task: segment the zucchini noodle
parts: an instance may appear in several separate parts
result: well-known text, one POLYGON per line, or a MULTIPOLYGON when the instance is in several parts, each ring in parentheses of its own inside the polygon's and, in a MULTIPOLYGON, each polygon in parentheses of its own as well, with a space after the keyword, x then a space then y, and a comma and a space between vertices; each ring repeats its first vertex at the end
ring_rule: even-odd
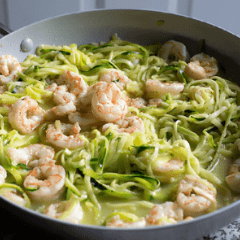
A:
MULTIPOLYGON (((225 175, 221 174, 221 168, 229 166, 231 161, 235 158, 234 152, 239 141, 240 133, 239 121, 240 113, 239 99, 240 87, 219 75, 199 80, 195 80, 183 72, 187 64, 184 60, 174 61, 169 64, 162 58, 158 56, 159 43, 149 46, 143 46, 127 41, 121 40, 115 34, 109 42, 97 44, 60 46, 41 45, 37 48, 36 55, 29 55, 21 64, 24 72, 18 72, 15 80, 7 83, 7 90, 0 95, 0 163, 6 170, 8 174, 5 185, 0 185, 0 193, 4 196, 12 189, 22 194, 26 200, 25 206, 43 213, 43 206, 39 206, 27 195, 23 185, 24 180, 31 170, 26 164, 16 164, 7 153, 9 148, 21 149, 37 143, 48 145, 54 148, 56 163, 64 167, 66 172, 64 192, 58 202, 70 201, 76 207, 76 198, 83 208, 83 219, 80 223, 103 225, 114 210, 127 219, 138 219, 145 216, 147 212, 153 205, 175 200, 177 196, 177 188, 180 181, 187 175, 199 176, 213 184, 219 193, 218 198, 223 198, 221 191, 231 203, 233 196, 225 182, 225 175), (128 116, 135 116, 143 122, 145 132, 141 131, 130 133, 124 131, 120 132, 114 121, 104 132, 102 123, 85 127, 80 124, 82 145, 74 149, 70 148, 61 148, 54 146, 46 140, 47 129, 50 124, 55 124, 56 129, 60 128, 58 122, 68 123, 67 117, 61 117, 57 119, 47 119, 31 133, 25 135, 13 127, 8 120, 8 115, 12 104, 27 96, 35 100, 46 111, 54 107, 54 93, 48 89, 64 71, 70 71, 81 76, 89 87, 98 83, 101 75, 116 70, 122 73, 131 80, 122 91, 122 96, 129 100, 140 98, 148 101, 155 98, 155 93, 147 93, 146 88, 146 81, 150 79, 164 83, 180 83, 184 85, 184 90, 179 94, 168 93, 158 98, 161 104, 145 104, 139 107, 128 105, 128 116), (160 167, 173 159, 182 161, 182 165, 176 170, 161 172, 160 167)), ((222 203, 217 206, 222 207, 222 203)), ((119 82, 118 78, 115 83, 119 82)))

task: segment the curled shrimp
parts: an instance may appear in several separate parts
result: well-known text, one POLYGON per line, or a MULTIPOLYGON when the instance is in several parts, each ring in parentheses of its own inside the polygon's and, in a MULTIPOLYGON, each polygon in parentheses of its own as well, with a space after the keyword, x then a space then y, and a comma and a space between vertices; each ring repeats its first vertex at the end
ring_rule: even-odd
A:
POLYGON ((14 185, 12 186, 3 186, 0 190, 0 194, 12 202, 13 202, 18 205, 24 207, 30 208, 31 204, 31 203, 27 195, 19 186, 14 185))
POLYGON ((102 121, 109 122, 115 122, 122 119, 127 113, 128 111, 128 107, 126 101, 123 99, 122 94, 119 88, 113 83, 111 83, 101 82, 96 89, 95 94, 93 94, 92 101, 92 112, 95 117, 102 121))
POLYGON ((119 215, 114 215, 116 216, 113 216, 107 224, 108 227, 129 228, 135 228, 144 227, 146 226, 146 222, 144 218, 141 218, 137 221, 133 221, 129 222, 129 221, 126 222, 121 219, 119 215))
POLYGON ((72 93, 68 92, 68 89, 66 85, 60 85, 62 86, 57 86, 55 90, 53 92, 53 101, 57 104, 66 104, 70 102, 71 102, 75 103, 76 99, 76 96, 72 93))
POLYGON ((139 109, 140 108, 146 107, 147 103, 147 101, 143 98, 137 97, 139 98, 134 98, 130 99, 129 103, 128 105, 139 109))
MULTIPOLYGON (((184 161, 183 161, 179 159, 171 159, 170 161, 160 164, 159 164, 154 168, 154 172, 157 173, 167 173, 169 172, 178 170, 182 168, 184 164, 184 161)), ((155 164, 156 166, 156 163, 155 164)))
POLYGON ((205 95, 205 99, 207 94, 208 98, 213 98, 213 91, 210 87, 200 86, 191 86, 193 87, 189 87, 191 88, 185 92, 189 92, 189 98, 193 100, 199 101, 199 98, 203 98, 205 95))
POLYGON ((88 85, 81 76, 73 72, 66 70, 59 76, 59 77, 56 81, 58 85, 66 85, 70 93, 74 94, 77 97, 75 98, 80 98, 84 96, 87 93, 88 85))
POLYGON ((217 74, 218 70, 218 64, 216 59, 212 57, 211 57, 204 53, 201 53, 194 56, 190 59, 190 61, 185 68, 184 72, 196 80, 204 79, 209 78, 217 74))
POLYGON ((56 83, 52 83, 52 84, 46 87, 45 88, 46 91, 54 92, 56 89, 58 85, 56 83))
POLYGON ((175 157, 166 162, 164 162, 157 160, 152 163, 152 169, 155 176, 161 180, 159 181, 166 182, 172 182, 176 180, 174 179, 178 179, 178 175, 179 177, 185 170, 184 165, 184 161, 183 161, 179 158, 175 157))
POLYGON ((151 98, 153 99, 149 99, 148 104, 148 106, 153 106, 160 107, 162 102, 162 99, 158 98, 151 98))
POLYGON ((147 101, 143 98, 131 98, 131 99, 129 98, 128 102, 128 106, 130 106, 140 109, 138 108, 142 108, 150 106, 154 106, 159 107, 161 105, 162 101, 162 99, 158 98, 154 98, 150 99, 147 101))
POLYGON ((46 111, 44 117, 47 119, 51 119, 49 120, 56 119, 58 117, 62 117, 67 115, 71 113, 76 111, 77 108, 76 107, 72 101, 69 102, 65 104, 60 104, 56 106, 52 107, 54 108, 49 109, 46 111))
POLYGON ((59 117, 65 116, 71 113, 76 111, 76 105, 75 107, 76 101, 76 96, 72 93, 68 92, 68 89, 66 85, 57 86, 55 83, 46 88, 46 90, 54 92, 53 93, 53 100, 57 105, 52 108, 47 110, 45 114, 45 118, 48 119, 56 119, 54 118, 61 116, 59 117))
POLYGON ((92 104, 92 100, 93 96, 96 92, 97 88, 101 85, 102 85, 102 82, 97 82, 97 83, 88 87, 87 92, 85 95, 78 99, 77 106, 82 109, 82 108, 86 108, 86 107, 91 105, 92 104))
POLYGON ((78 224, 81 220, 83 216, 83 212, 80 204, 78 200, 76 198, 74 202, 70 201, 72 200, 55 203, 53 203, 48 206, 43 213, 44 214, 50 217, 55 218, 62 219, 62 220, 76 224, 78 224))
POLYGON ((129 82, 131 82, 131 81, 124 73, 119 70, 112 69, 110 70, 106 70, 100 75, 99 80, 100 81, 109 83, 114 82, 118 88, 122 91, 129 82))
POLYGON ((168 63, 170 63, 174 61, 180 61, 178 60, 187 61, 189 57, 189 55, 186 46, 180 42, 172 40, 170 40, 163 44, 162 46, 159 50, 158 55, 162 58, 168 63))
POLYGON ((65 170, 62 166, 53 164, 54 163, 46 163, 48 164, 43 164, 34 168, 28 174, 24 180, 23 184, 30 197, 33 201, 40 202, 47 202, 56 200, 62 193, 64 189, 65 175, 65 170))
POLYGON ((11 55, 9 55, 5 54, 7 55, 2 55, 0 58, 0 73, 3 75, 0 75, 0 83, 4 85, 11 81, 13 81, 17 76, 17 72, 21 72, 22 70, 22 68, 17 59, 11 55))
POLYGON ((56 121, 55 124, 49 124, 46 133, 46 140, 47 142, 52 144, 57 147, 61 148, 65 148, 74 149, 85 145, 85 141, 79 138, 81 137, 80 133, 81 128, 80 128, 78 123, 73 124, 75 125, 63 123, 59 122, 61 121, 56 121))
POLYGON ((183 209, 175 202, 171 202, 169 201, 162 204, 155 205, 152 209, 150 209, 149 213, 146 217, 147 226, 148 225, 165 225, 169 224, 176 223, 183 220, 183 209))
POLYGON ((27 96, 15 102, 9 112, 8 118, 11 125, 22 133, 30 133, 41 124, 44 119, 44 110, 38 105, 37 101, 27 96))
POLYGON ((7 173, 3 166, 0 165, 0 185, 4 183, 7 176, 7 173))
MULTIPOLYGON (((145 133, 144 123, 143 123, 142 119, 136 116, 132 116, 130 117, 126 117, 123 119, 117 122, 115 126, 116 126, 115 130, 119 133, 123 133, 123 132, 131 134, 131 133, 138 132, 140 131, 145 133)), ((111 125, 111 123, 109 123, 104 125, 103 126, 103 132, 106 132, 107 130, 111 125)))
POLYGON ((185 178, 181 180, 178 187, 177 198, 177 202, 184 212, 184 215, 187 216, 195 217, 211 211, 215 210, 216 206, 216 190, 212 184, 205 180, 200 178, 201 177, 190 175, 186 175, 185 178))
POLYGON ((180 93, 184 90, 184 85, 183 83, 175 82, 170 82, 172 83, 167 82, 163 82, 156 80, 148 79, 146 82, 146 91, 148 95, 152 98, 152 96, 157 97, 157 98, 165 95, 168 93, 170 93, 172 95, 176 95, 180 93))
POLYGON ((56 162, 52 159, 54 159, 55 152, 53 148, 52 147, 41 144, 33 144, 26 147, 17 149, 15 148, 8 148, 7 150, 7 154, 10 158, 12 160, 11 164, 15 166, 21 163, 28 165, 32 168, 45 163, 52 162, 56 162))
POLYGON ((235 192, 240 192, 240 171, 239 173, 240 165, 240 159, 237 159, 231 166, 229 170, 228 174, 225 179, 226 179, 226 181, 229 187, 235 192))

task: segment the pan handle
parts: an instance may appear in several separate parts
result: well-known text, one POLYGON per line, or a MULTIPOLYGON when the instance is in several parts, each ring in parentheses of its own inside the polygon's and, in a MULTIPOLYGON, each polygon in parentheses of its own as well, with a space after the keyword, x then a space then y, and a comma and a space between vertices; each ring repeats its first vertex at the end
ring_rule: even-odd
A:
POLYGON ((12 32, 14 31, 12 30, 6 26, 1 23, 0 24, 0 34, 2 34, 4 36, 12 32))

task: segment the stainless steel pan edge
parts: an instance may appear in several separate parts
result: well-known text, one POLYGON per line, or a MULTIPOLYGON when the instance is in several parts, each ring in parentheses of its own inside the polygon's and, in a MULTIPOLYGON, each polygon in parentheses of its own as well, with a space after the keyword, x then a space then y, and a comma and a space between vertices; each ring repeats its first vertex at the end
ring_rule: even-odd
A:
MULTIPOLYGON (((206 45, 206 52, 216 57, 224 68, 227 76, 231 76, 233 80, 240 84, 239 76, 240 58, 240 39, 227 31, 203 22, 178 15, 145 10, 102 10, 97 11, 78 13, 58 17, 33 24, 18 30, 0 39, 0 55, 7 54, 12 54, 22 61, 26 58, 28 54, 34 54, 37 46, 41 44, 60 45, 68 45, 72 43, 83 44, 91 42, 108 41, 111 35, 117 33, 121 38, 142 44, 149 44, 159 41, 163 42, 173 38, 186 44, 191 55, 195 53, 199 40, 205 39, 206 45), (26 37, 31 38, 34 44, 33 49, 27 53, 21 51, 20 44, 26 37), (165 21, 161 27, 156 23, 161 20, 165 21)), ((63 236, 67 236, 71 239, 147 239, 195 239, 204 236, 219 229, 240 216, 240 202, 238 201, 213 213, 208 214, 197 218, 191 221, 179 223, 175 225, 159 227, 150 227, 142 229, 112 229, 101 227, 79 225, 75 225, 48 218, 31 210, 19 207, 1 197, 1 206, 8 209, 19 217, 26 221, 63 236)))

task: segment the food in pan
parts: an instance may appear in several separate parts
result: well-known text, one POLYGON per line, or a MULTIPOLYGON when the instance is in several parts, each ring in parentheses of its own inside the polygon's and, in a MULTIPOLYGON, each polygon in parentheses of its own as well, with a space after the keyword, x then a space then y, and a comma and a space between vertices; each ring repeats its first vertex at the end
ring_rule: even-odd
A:
POLYGON ((235 200, 240 192, 239 173, 239 119, 240 115, 239 98, 240 88, 234 82, 227 80, 221 67, 215 58, 200 51, 193 56, 189 55, 187 48, 183 43, 173 40, 148 46, 143 46, 121 39, 115 34, 109 42, 85 45, 56 46, 42 45, 37 48, 36 55, 29 55, 21 64, 14 56, 6 55, 0 56, 0 134, 0 182, 0 193, 15 203, 51 217, 78 224, 105 225, 111 227, 140 227, 171 224, 192 219, 227 205, 235 200))

